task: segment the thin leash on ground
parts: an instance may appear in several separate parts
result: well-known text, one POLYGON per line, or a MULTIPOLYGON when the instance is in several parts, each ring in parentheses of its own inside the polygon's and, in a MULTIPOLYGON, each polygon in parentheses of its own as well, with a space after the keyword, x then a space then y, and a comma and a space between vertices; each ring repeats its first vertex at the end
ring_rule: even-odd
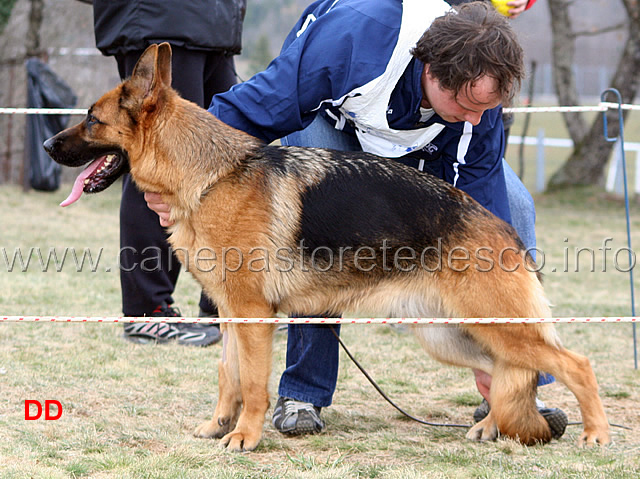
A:
MULTIPOLYGON (((429 426, 440 427, 467 428, 473 427, 472 425, 468 425, 448 423, 438 423, 427 421, 423 419, 415 417, 396 404, 380 387, 365 369, 357 360, 350 351, 331 325, 330 328, 340 345, 351 360, 362 373, 374 388, 386 401, 403 415, 412 420, 421 424, 429 426)), ((609 423, 610 426, 628 430, 632 430, 632 428, 627 426, 609 423)), ((582 425, 582 422, 569 422, 566 426, 571 426, 582 425)))
POLYGON ((386 394, 358 361, 354 357, 336 332, 332 325, 330 328, 340 345, 351 360, 383 398, 402 414, 412 420, 425 425, 432 426, 466 428, 473 427, 470 425, 455 424, 445 423, 435 423, 418 418, 410 414, 399 406, 386 394))

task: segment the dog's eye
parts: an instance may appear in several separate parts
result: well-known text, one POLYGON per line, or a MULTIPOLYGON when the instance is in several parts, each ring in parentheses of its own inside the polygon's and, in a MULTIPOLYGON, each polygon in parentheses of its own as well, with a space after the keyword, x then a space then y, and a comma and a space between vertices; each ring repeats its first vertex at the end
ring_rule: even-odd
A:
POLYGON ((102 123, 96 118, 96 117, 91 114, 89 114, 86 119, 86 122, 88 126, 91 126, 102 123))

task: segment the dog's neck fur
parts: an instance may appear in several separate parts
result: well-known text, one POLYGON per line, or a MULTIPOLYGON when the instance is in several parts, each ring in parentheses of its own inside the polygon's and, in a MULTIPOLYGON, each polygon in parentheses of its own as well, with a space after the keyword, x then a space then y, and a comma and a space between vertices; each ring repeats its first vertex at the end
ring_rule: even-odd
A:
POLYGON ((174 111, 166 111, 165 129, 173 131, 173 135, 167 135, 167 138, 178 137, 189 140, 174 144, 164 144, 163 149, 168 161, 180 165, 181 174, 179 178, 172 178, 168 184, 172 184, 173 188, 166 199, 172 208, 172 219, 178 221, 187 217, 198 208, 203 197, 216 183, 230 176, 247 157, 247 152, 257 151, 263 145, 258 139, 227 125, 216 118, 211 113, 184 99, 178 98, 173 104, 174 111), (205 168, 196 163, 204 160, 208 162, 205 168), (205 170, 209 174, 202 174, 205 170))

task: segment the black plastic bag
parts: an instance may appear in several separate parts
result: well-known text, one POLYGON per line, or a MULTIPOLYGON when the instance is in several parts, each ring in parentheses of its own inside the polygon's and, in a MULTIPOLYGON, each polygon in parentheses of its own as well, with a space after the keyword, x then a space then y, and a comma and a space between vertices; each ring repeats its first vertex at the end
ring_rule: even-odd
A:
MULTIPOLYGON (((27 156, 29 163, 30 184, 33 189, 44 191, 55 191, 60 187, 61 166, 53 161, 44 150, 42 145, 45 140, 64 129, 69 120, 69 115, 27 115, 26 144, 27 156)), ((72 108, 76 105, 77 97, 71 88, 44 63, 37 58, 31 58, 26 61, 28 83, 27 94, 27 103, 29 108, 72 108)))

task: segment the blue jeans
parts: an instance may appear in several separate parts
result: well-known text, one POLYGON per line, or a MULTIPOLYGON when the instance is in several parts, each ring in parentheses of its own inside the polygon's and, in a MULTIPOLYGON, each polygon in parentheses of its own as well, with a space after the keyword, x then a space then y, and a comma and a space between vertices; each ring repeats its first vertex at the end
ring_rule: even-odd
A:
MULTIPOLYGON (((328 325, 294 325, 289 324, 286 361, 286 368, 281 377, 278 393, 282 397, 287 397, 310 403, 317 407, 326 407, 331 404, 337 381, 339 357, 339 345, 328 325)), ((504 161, 505 177, 513 225, 527 248, 535 247, 535 213, 533 199, 512 169, 504 161)), ((357 139, 353 136, 333 128, 321 115, 317 115, 314 121, 306 129, 291 134, 281 140, 283 145, 328 148, 345 151, 361 151, 361 147, 357 139)), ((552 376, 541 374, 539 384, 546 384, 554 380, 552 376)), ((333 325, 338 334, 340 325, 333 325)))

